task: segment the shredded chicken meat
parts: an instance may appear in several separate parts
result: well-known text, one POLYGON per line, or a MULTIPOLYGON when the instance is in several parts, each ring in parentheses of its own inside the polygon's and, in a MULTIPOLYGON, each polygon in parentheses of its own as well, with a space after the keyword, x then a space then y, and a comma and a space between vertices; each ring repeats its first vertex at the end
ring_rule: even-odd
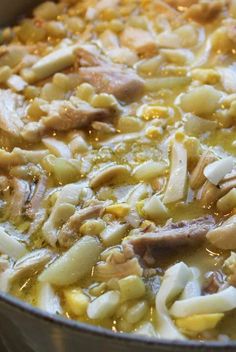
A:
POLYGON ((20 133, 24 126, 23 118, 25 117, 26 113, 26 104, 23 97, 21 95, 13 93, 11 90, 5 90, 1 89, 0 92, 0 128, 8 133, 13 136, 18 137, 20 136, 20 133))
POLYGON ((80 48, 77 52, 79 58, 79 62, 82 67, 79 68, 79 74, 82 81, 87 82, 93 85, 97 92, 102 92, 112 94, 118 99, 125 102, 131 102, 136 100, 144 94, 144 84, 142 80, 133 70, 129 69, 124 66, 116 64, 113 64, 102 59, 98 59, 93 57, 93 52, 85 49, 80 48))

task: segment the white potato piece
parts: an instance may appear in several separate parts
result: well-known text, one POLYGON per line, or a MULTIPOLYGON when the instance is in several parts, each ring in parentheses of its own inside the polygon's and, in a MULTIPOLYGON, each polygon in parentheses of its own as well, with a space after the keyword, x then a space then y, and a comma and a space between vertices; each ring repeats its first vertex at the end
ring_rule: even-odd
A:
POLYGON ((231 172, 234 166, 234 161, 233 157, 230 156, 216 161, 206 166, 204 170, 204 175, 212 184, 216 185, 220 184, 219 183, 226 175, 227 174, 231 172))
POLYGON ((80 240, 75 243, 72 247, 59 258, 52 263, 49 267, 45 269, 39 277, 39 281, 43 282, 47 282, 56 285, 60 286, 69 285, 74 283, 90 273, 93 267, 96 263, 101 252, 102 248, 98 240, 94 237, 89 236, 85 236, 80 240))
POLYGON ((172 306, 170 310, 170 314, 175 318, 184 317, 190 316, 196 314, 210 314, 227 312, 236 308, 236 288, 230 286, 224 290, 210 295, 201 296, 195 297, 188 299, 175 302, 172 306))
POLYGON ((160 176, 164 174, 167 168, 167 164, 166 163, 162 161, 156 162, 152 160, 149 160, 139 165, 134 169, 132 174, 136 179, 144 181, 147 181, 153 178, 160 176))
POLYGON ((120 301, 120 295, 119 291, 108 291, 102 295, 97 298, 89 304, 87 311, 88 317, 91 319, 103 319, 111 317, 115 312, 119 305, 120 301))
POLYGON ((190 112, 200 116, 209 115, 215 112, 215 111, 219 106, 220 102, 220 98, 224 95, 221 91, 217 90, 213 87, 208 85, 203 85, 193 89, 187 93, 182 96, 180 104, 181 108, 186 112, 190 112))
POLYGON ((24 244, 20 242, 15 238, 6 233, 4 229, 1 226, 0 229, 0 252, 4 254, 6 254, 10 257, 16 260, 27 254, 27 250, 25 244, 24 244))

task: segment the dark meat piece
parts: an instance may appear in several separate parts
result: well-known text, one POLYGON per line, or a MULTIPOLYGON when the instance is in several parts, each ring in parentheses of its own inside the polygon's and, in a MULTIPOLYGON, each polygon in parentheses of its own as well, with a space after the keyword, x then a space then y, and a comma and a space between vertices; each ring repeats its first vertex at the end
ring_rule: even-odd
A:
POLYGON ((211 216, 206 216, 197 219, 186 221, 181 221, 177 223, 169 222, 162 228, 157 228, 156 232, 145 233, 132 236, 128 239, 128 243, 132 245, 136 253, 143 256, 147 250, 151 249, 160 248, 169 248, 169 249, 182 246, 195 246, 202 242, 205 238, 208 231, 214 228, 215 224, 215 219, 211 216))
POLYGON ((97 55, 94 51, 84 48, 80 48, 77 52, 80 60, 79 63, 83 66, 89 66, 87 67, 81 67, 79 70, 80 77, 82 82, 87 82, 93 85, 98 93, 102 93, 103 92, 107 93, 112 94, 118 99, 125 102, 130 102, 134 101, 139 98, 144 94, 144 83, 142 79, 138 76, 134 70, 129 69, 124 66, 112 63, 107 61, 101 57, 97 57, 97 55))

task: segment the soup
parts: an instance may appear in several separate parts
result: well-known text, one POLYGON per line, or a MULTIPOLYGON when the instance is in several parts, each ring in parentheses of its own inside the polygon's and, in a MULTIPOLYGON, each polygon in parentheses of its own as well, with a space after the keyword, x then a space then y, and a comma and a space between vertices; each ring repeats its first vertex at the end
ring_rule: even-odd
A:
POLYGON ((0 53, 0 218, 0 289, 52 314, 122 332, 167 339, 227 340, 236 338, 235 316, 236 300, 236 132, 235 128, 236 108, 236 68, 235 63, 236 1, 158 0, 149 1, 107 0, 63 1, 56 3, 48 1, 35 8, 31 17, 22 19, 16 26, 2 29, 0 53))

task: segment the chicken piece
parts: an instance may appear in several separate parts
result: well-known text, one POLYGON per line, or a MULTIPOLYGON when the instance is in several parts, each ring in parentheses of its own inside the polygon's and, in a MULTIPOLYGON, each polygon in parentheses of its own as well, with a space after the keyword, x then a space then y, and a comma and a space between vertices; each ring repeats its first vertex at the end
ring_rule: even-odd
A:
POLYGON ((116 129, 110 124, 104 122, 96 121, 92 123, 92 128, 97 131, 105 134, 111 134, 116 132, 116 129))
POLYGON ((117 99, 126 102, 126 103, 135 101, 144 94, 144 83, 142 79, 131 69, 129 69, 122 65, 112 63, 101 56, 96 56, 93 50, 86 48, 80 48, 77 52, 79 59, 80 68, 79 70, 79 74, 82 81, 89 83, 94 86, 98 93, 106 93, 114 95, 117 99))
POLYGON ((33 276, 32 275, 41 271, 45 266, 53 257, 53 253, 47 249, 39 249, 27 254, 21 258, 15 263, 11 277, 11 281, 17 280, 23 276, 27 276, 28 274, 31 278, 33 276))
POLYGON ((43 123, 47 129, 62 131, 67 131, 76 128, 80 128, 88 126, 92 122, 96 120, 104 120, 109 118, 112 112, 108 109, 94 108, 88 104, 74 97, 72 101, 55 101, 49 104, 45 104, 42 108, 47 114, 47 116, 42 118, 43 123))
POLYGON ((69 219, 63 226, 59 233, 58 238, 59 244, 63 247, 70 247, 76 239, 79 229, 81 225, 84 221, 92 218, 96 218, 101 216, 104 210, 104 206, 103 204, 99 204, 97 205, 93 205, 78 211, 69 218, 69 219))
POLYGON ((47 130, 46 126, 40 121, 38 122, 30 122, 24 126, 23 131, 22 129, 21 135, 23 138, 25 140, 29 142, 36 142, 40 141, 43 136, 47 134, 47 130))
POLYGON ((53 130, 60 131, 68 131, 75 128, 82 128, 87 126, 94 121, 100 120, 104 120, 108 119, 112 116, 117 112, 115 108, 95 108, 83 101, 75 97, 71 97, 70 101, 62 100, 55 100, 49 104, 45 104, 40 108, 45 112, 45 116, 41 120, 37 122, 31 122, 26 125, 25 126, 21 134, 24 139, 30 142, 36 142, 41 140, 48 133, 53 130))
POLYGON ((121 44, 124 46, 129 48, 133 50, 138 54, 147 56, 151 56, 155 54, 157 51, 157 44, 154 37, 153 38, 152 34, 145 30, 138 28, 130 27, 126 27, 122 34, 121 35, 121 44))
POLYGON ((188 8, 184 15, 185 18, 194 20, 195 21, 202 24, 208 23, 216 19, 223 9, 224 7, 224 1, 220 0, 214 0, 216 1, 208 0, 210 1, 206 1, 194 4, 188 8))
POLYGON ((40 208, 37 213, 36 213, 33 221, 31 222, 30 227, 28 231, 28 235, 29 237, 34 234, 42 228, 44 222, 46 221, 47 217, 47 213, 46 209, 42 208, 40 208))
POLYGON ((140 233, 140 234, 131 236, 126 239, 124 243, 127 242, 133 246, 134 252, 142 256, 149 250, 160 248, 166 248, 173 249, 177 247, 184 246, 196 246, 204 240, 209 230, 213 229, 215 225, 215 219, 211 216, 206 216, 197 219, 185 221, 181 221, 177 223, 169 222, 165 226, 161 228, 157 228, 155 232, 140 233))
POLYGON ((210 150, 208 148, 202 155, 197 164, 190 177, 190 185, 193 190, 195 190, 199 188, 203 185, 206 180, 206 178, 204 174, 204 170, 206 166, 217 160, 217 156, 210 150))
POLYGON ((44 238, 51 246, 55 246, 58 239, 58 233, 63 224, 67 222, 72 215, 73 215, 75 211, 75 207, 79 204, 83 204, 85 200, 92 198, 93 194, 90 188, 84 187, 79 184, 72 184, 67 185, 62 188, 52 209, 49 217, 42 227, 42 233, 44 238))
POLYGON ((25 115, 26 111, 26 105, 23 97, 8 90, 1 89, 0 92, 0 129, 1 129, 7 132, 12 136, 19 137, 20 133, 24 126, 22 119, 25 115))
POLYGON ((118 250, 112 250, 112 253, 107 256, 106 260, 98 263, 95 267, 94 272, 94 276, 97 280, 102 282, 107 281, 114 278, 119 279, 124 278, 130 275, 134 275, 141 276, 143 275, 143 269, 140 264, 134 253, 127 244, 125 245, 122 251, 118 250))
POLYGON ((5 176, 1 175, 0 178, 0 192, 3 192, 8 190, 10 185, 10 180, 5 176))
POLYGON ((9 212, 9 216, 11 220, 15 220, 17 217, 22 216, 24 209, 25 205, 30 194, 30 188, 28 182, 15 178, 14 177, 11 183, 11 186, 13 190, 13 194, 10 202, 10 206, 8 212, 9 212))
POLYGON ((199 198, 202 204, 202 205, 207 206, 211 205, 215 203, 221 198, 226 195, 229 191, 235 188, 236 188, 236 173, 234 169, 230 174, 226 175, 222 181, 216 186, 211 183, 208 181, 205 182, 203 186, 200 190, 198 196, 198 200, 199 198))
POLYGON ((44 175, 42 175, 40 179, 38 181, 33 195, 30 201, 27 205, 26 210, 26 214, 32 219, 34 219, 36 215, 39 210, 42 200, 46 191, 47 181, 47 177, 44 175))
POLYGON ((13 152, 8 152, 2 149, 0 149, 0 167, 2 168, 6 168, 19 165, 23 165, 31 162, 34 163, 38 163, 48 154, 48 150, 36 150, 34 151, 24 150, 20 148, 15 148, 11 151, 13 152))

